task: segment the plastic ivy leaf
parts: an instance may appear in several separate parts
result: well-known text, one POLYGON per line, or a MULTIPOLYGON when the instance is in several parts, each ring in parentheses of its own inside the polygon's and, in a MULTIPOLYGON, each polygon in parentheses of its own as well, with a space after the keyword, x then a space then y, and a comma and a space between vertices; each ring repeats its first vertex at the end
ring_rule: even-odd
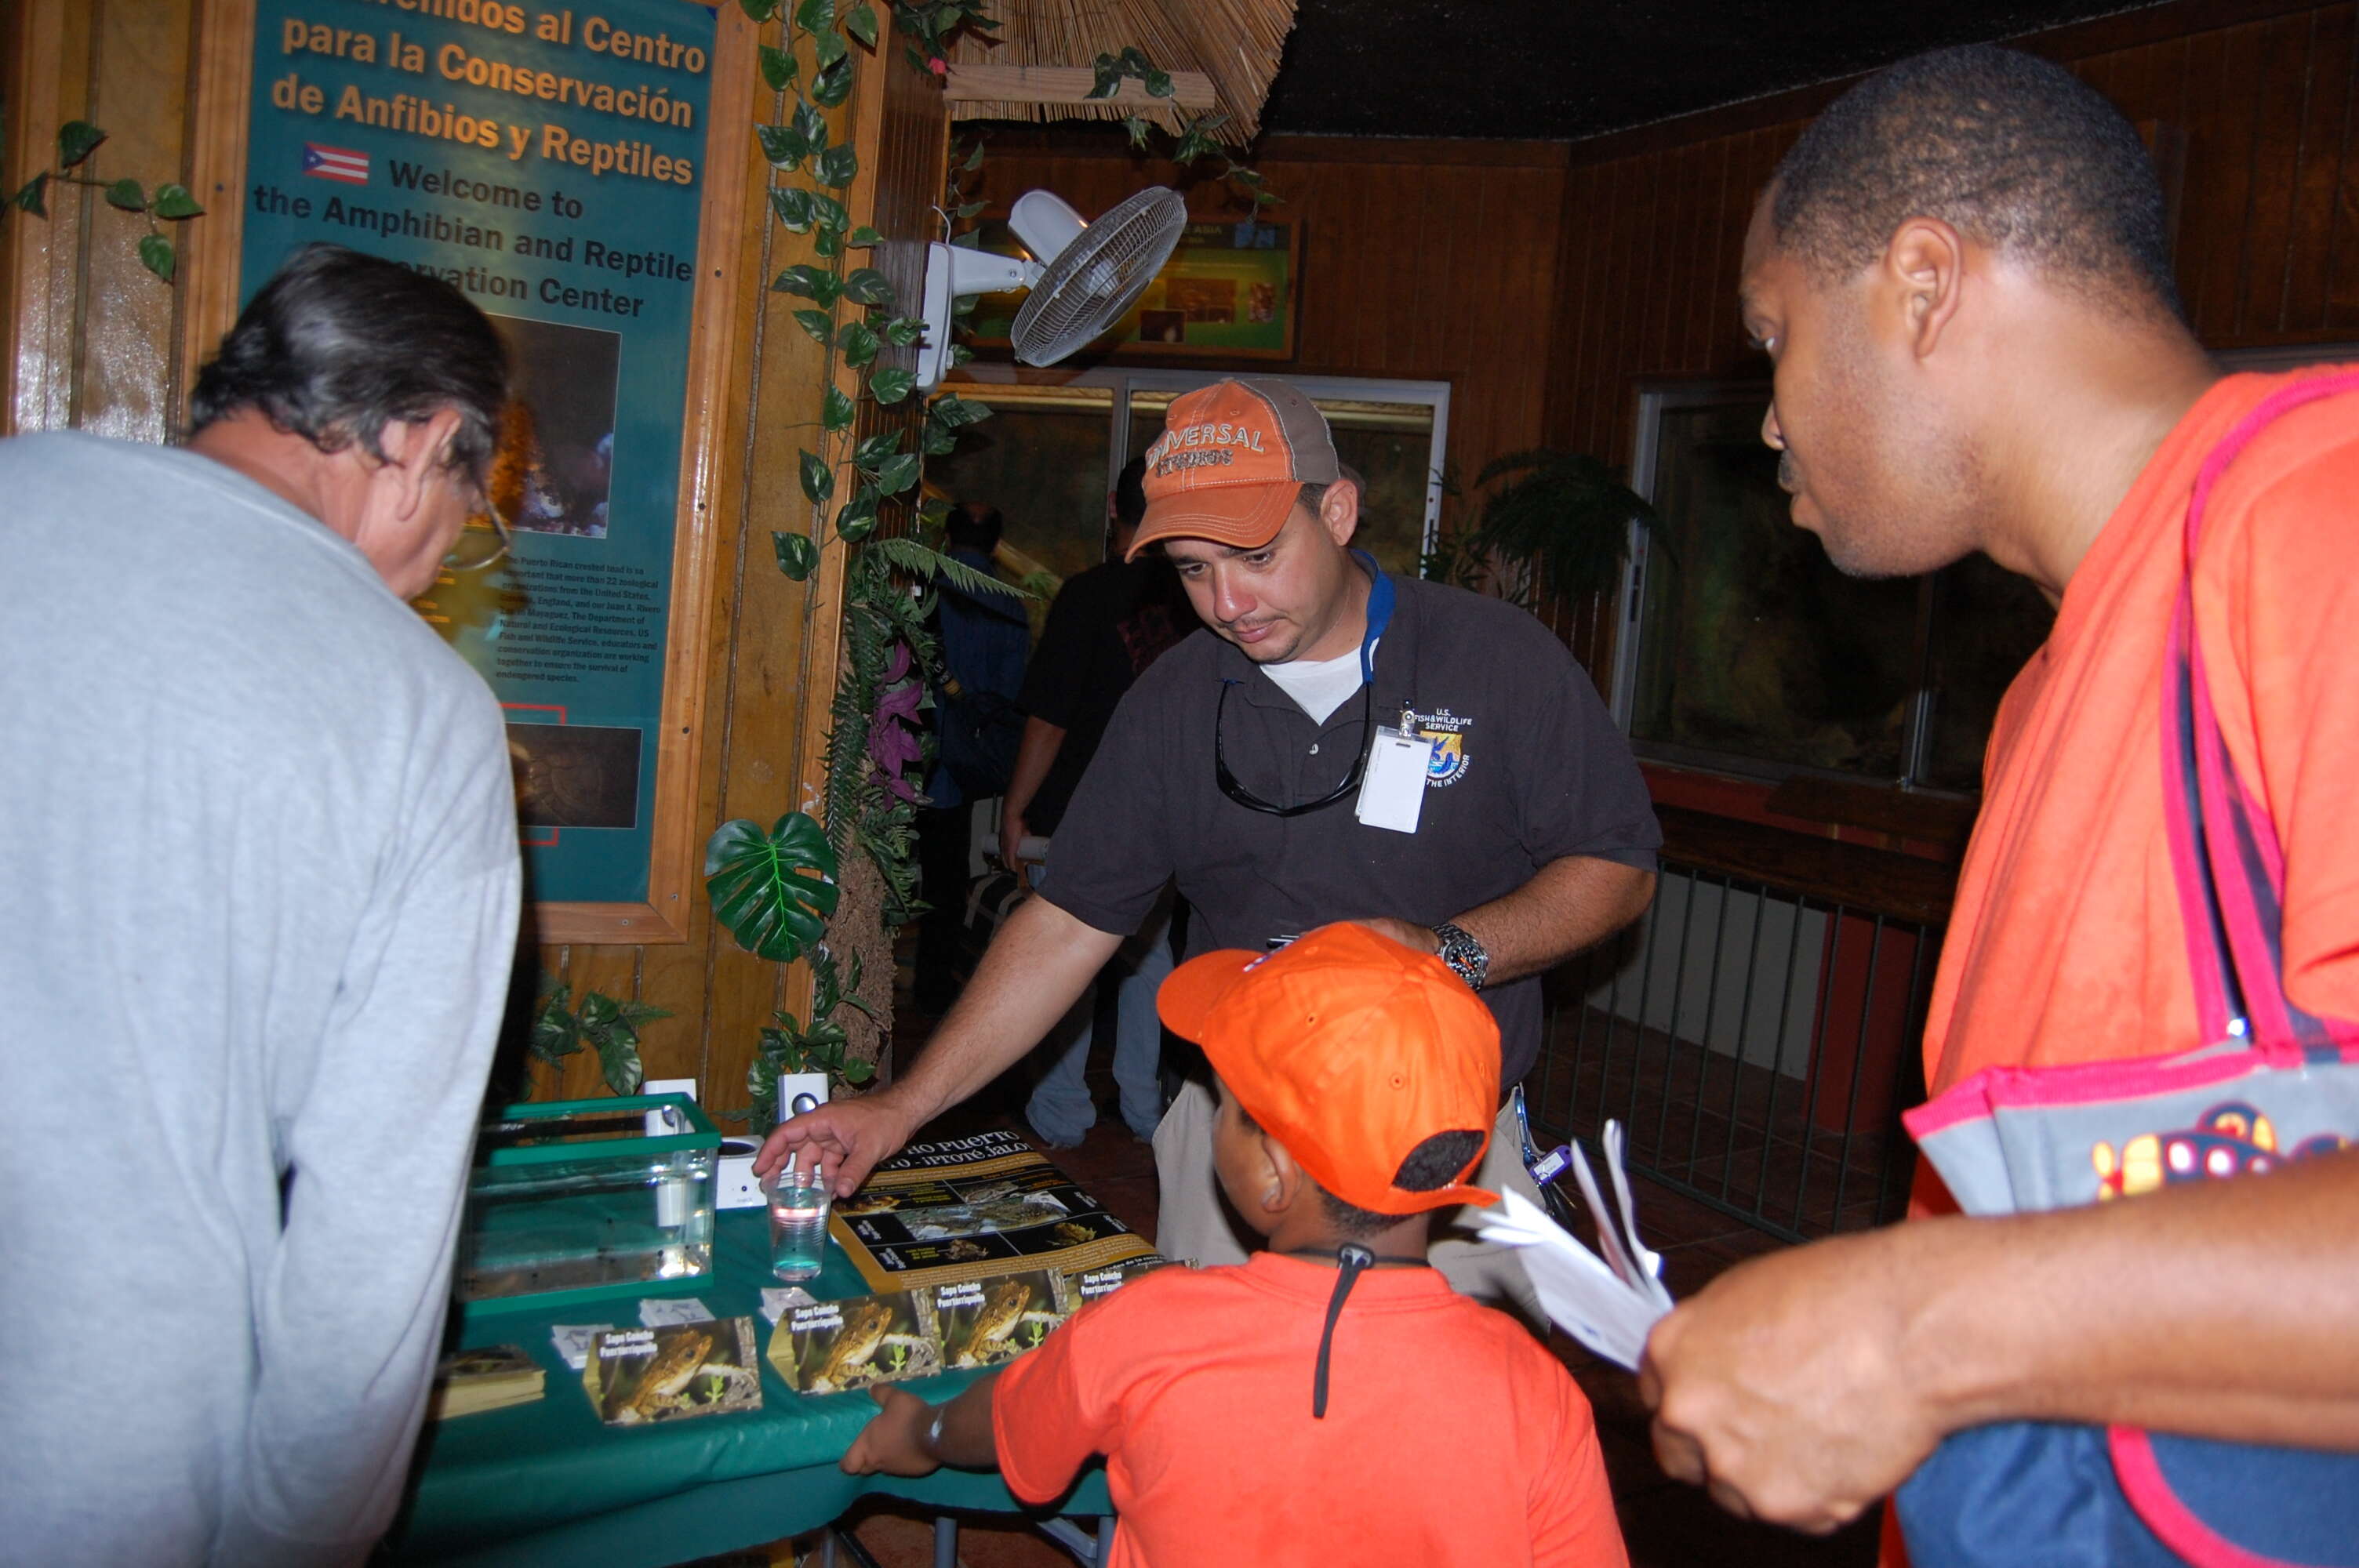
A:
POLYGON ((864 46, 872 49, 877 45, 879 29, 876 13, 867 0, 861 0, 843 17, 843 27, 864 46))
POLYGON ((577 1022, 569 1009, 570 988, 561 982, 544 994, 534 1017, 528 1044, 529 1053, 538 1060, 554 1065, 581 1049, 577 1022))
POLYGON ((842 292, 842 281, 832 272, 799 263, 781 272, 772 286, 775 290, 811 297, 822 308, 832 305, 842 292))
POLYGON ((813 190, 810 195, 814 222, 821 226, 842 230, 849 224, 849 214, 842 201, 823 191, 813 190))
POLYGON ((928 428, 951 432, 974 425, 991 416, 992 411, 987 406, 962 398, 954 394, 944 394, 935 401, 928 412, 928 428))
POLYGON ((168 284, 173 281, 176 265, 176 254, 171 240, 160 234, 151 233, 143 236, 138 243, 137 253, 142 263, 152 274, 168 284))
POLYGON ((1085 97, 1094 100, 1111 97, 1118 88, 1123 76, 1119 64, 1114 56, 1101 53, 1093 60, 1093 84, 1085 97))
POLYGON ((789 171, 796 170, 810 150, 805 140, 789 126, 757 125, 756 133, 765 158, 774 167, 789 171))
POLYGON ((58 133, 58 152, 60 167, 66 168, 74 168, 85 160, 107 136, 108 133, 89 122, 75 120, 64 124, 58 133))
POLYGON ((104 197, 109 204, 122 210, 131 211, 146 211, 147 196, 139 181, 133 178, 123 178, 110 183, 104 189, 104 197))
POLYGON ((839 345, 842 351, 845 364, 853 368, 862 368, 874 362, 881 346, 881 340, 876 332, 862 322, 852 322, 845 325, 839 336, 839 345))
POLYGON ((890 283, 882 273, 872 267, 860 267, 853 270, 844 280, 843 296, 861 305, 874 307, 887 307, 893 303, 894 291, 890 283))
POLYGON ((705 866, 706 887, 716 916, 743 948, 773 962, 791 962, 821 936, 839 901, 836 858, 820 824, 806 813, 795 812, 781 817, 767 834, 753 820, 737 819, 723 823, 707 841, 705 866))
POLYGON ((778 0, 740 0, 741 7, 751 20, 758 24, 768 21, 776 13, 778 0))
POLYGON ((842 248, 842 235, 840 230, 824 227, 817 228, 813 237, 814 252, 822 258, 834 258, 841 255, 842 248))
POLYGON ((790 118, 790 128, 803 139, 809 149, 814 153, 821 151, 829 146, 829 131, 824 118, 816 107, 806 103, 797 104, 790 118))
POLYGON ((869 380, 869 392, 878 404, 887 406, 898 403, 914 389, 916 378, 912 372, 896 367, 890 367, 877 371, 869 380))
MULTIPOLYGON (((784 92, 794 82, 799 65, 791 53, 769 45, 762 45, 759 50, 759 65, 764 81, 773 92, 784 92)), ((767 19, 767 14, 775 10, 776 0, 742 0, 750 12, 758 2, 765 15, 754 18, 758 21, 767 19)))
POLYGON ((794 311, 793 318, 799 326, 822 347, 832 346, 833 335, 833 322, 824 310, 806 308, 794 311))
POLYGON ((849 543, 859 543, 874 531, 882 497, 873 486, 864 484, 838 515, 835 524, 838 535, 849 543))
POLYGON ((10 199, 12 204, 20 210, 40 216, 47 216, 43 197, 49 176, 46 170, 36 175, 10 199))
POLYGON ((799 479, 801 487, 808 499, 814 503, 824 503, 832 496, 834 490, 834 474, 823 459, 807 449, 799 451, 799 479))
POLYGON ((875 433, 859 441, 854 448, 853 460, 855 469, 872 474, 877 471, 883 463, 898 450, 902 433, 897 430, 887 430, 875 433))
POLYGON ((983 211, 987 204, 981 200, 961 204, 957 210, 956 216, 961 220, 971 218, 983 211))
POLYGON ((849 97, 853 82, 851 58, 847 55, 823 66, 815 74, 809 91, 810 100, 823 106, 832 108, 842 105, 849 97))
POLYGON ((896 495, 918 483, 922 459, 918 453, 903 453, 892 457, 879 468, 876 481, 877 488, 886 496, 896 495))
POLYGON ((773 541, 779 569, 788 579, 799 582, 806 580, 817 564, 818 548, 808 535, 774 531, 773 541))
POLYGON ((961 166, 963 172, 971 172, 979 168, 983 161, 984 154, 984 145, 979 138, 961 166))
MULTIPOLYGON (((886 321, 881 328, 882 335, 889 341, 897 346, 910 346, 918 342, 922 333, 924 323, 919 318, 895 317, 886 321)), ((859 243, 856 233, 853 243, 859 243)))
POLYGON ((831 28, 813 33, 814 59, 822 69, 832 66, 846 57, 848 46, 841 33, 831 28))
POLYGON ((774 188, 767 193, 777 221, 793 233, 808 232, 813 222, 811 194, 808 189, 798 188, 774 188))
POLYGON ((828 148, 820 154, 815 161, 815 171, 825 184, 840 189, 848 186, 856 175, 858 168, 857 156, 852 146, 841 145, 828 148))
POLYGON ((1147 146, 1152 127, 1149 122, 1140 117, 1134 115, 1125 117, 1124 124, 1131 146, 1136 149, 1147 146))
MULTIPOLYGON (((830 385, 822 396, 822 426, 831 432, 840 431, 850 427, 855 416, 855 406, 852 398, 837 386, 830 385)), ((850 351, 846 350, 846 362, 851 363, 850 351)))
POLYGON ((176 183, 167 183, 157 189, 149 209, 155 217, 168 221, 179 221, 204 214, 204 208, 195 200, 185 186, 176 183))
POLYGON ((853 229, 847 243, 852 246, 864 248, 884 243, 884 236, 873 226, 864 224, 853 229))
POLYGON ((831 26, 833 0, 799 0, 793 14, 793 20, 796 27, 806 32, 816 33, 831 26))
POLYGON ((1168 98, 1173 95, 1175 89, 1172 78, 1169 72, 1160 70, 1151 69, 1145 73, 1144 83, 1147 92, 1150 96, 1158 98, 1168 98))
POLYGON ((946 456, 956 450, 958 443, 955 432, 937 426, 928 426, 923 437, 922 450, 926 456, 946 456))

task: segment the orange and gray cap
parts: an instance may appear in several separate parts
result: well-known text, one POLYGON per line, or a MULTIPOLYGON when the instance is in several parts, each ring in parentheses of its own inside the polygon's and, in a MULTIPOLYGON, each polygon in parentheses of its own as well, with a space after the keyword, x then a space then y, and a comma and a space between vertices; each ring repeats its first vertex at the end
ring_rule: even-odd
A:
POLYGON ((1228 949, 1197 956, 1179 967, 1158 991, 1158 1016, 1173 1032, 1199 1044, 1237 1103, 1326 1191, 1359 1208, 1398 1217, 1463 1204, 1492 1205, 1496 1195, 1471 1184, 1497 1108, 1501 1080, 1500 1034, 1490 1009, 1443 963, 1353 923, 1322 927, 1270 954, 1228 949), (1447 1185, 1430 1190, 1404 1189, 1394 1179, 1410 1154, 1434 1135, 1457 1130, 1477 1135, 1475 1152, 1447 1185))
POLYGON ((1277 535, 1303 483, 1331 484, 1343 477, 1328 423, 1314 405, 1296 387, 1274 377, 1224 380, 1174 399, 1169 408, 1165 433, 1147 449, 1144 486, 1147 508, 1127 557, 1152 543, 1170 537, 1201 538, 1238 548, 1258 548, 1277 535))

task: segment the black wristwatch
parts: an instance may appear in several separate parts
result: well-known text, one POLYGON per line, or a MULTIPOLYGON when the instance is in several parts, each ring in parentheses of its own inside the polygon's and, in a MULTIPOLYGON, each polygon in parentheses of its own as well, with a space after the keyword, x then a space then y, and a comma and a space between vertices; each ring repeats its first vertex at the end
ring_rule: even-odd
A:
POLYGON ((1490 958, 1486 950, 1476 937, 1455 923, 1444 922, 1431 927, 1440 943, 1438 957, 1473 990, 1480 992, 1485 982, 1490 958))

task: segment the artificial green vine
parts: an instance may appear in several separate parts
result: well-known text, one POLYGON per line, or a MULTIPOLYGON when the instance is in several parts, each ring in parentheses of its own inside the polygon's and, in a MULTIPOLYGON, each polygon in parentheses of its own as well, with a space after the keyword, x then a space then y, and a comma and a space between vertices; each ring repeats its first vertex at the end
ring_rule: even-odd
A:
MULTIPOLYGON (((916 388, 913 372, 879 362, 886 347, 916 344, 923 321, 899 313, 892 284, 873 266, 847 266, 845 254, 883 242, 871 226, 853 227, 842 196, 860 176, 855 149, 834 141, 821 111, 848 101, 859 64, 852 41, 872 53, 878 41, 878 16, 868 0, 799 0, 788 18, 788 40, 809 38, 813 69, 806 80, 792 50, 764 45, 757 59, 766 83, 790 101, 784 121, 756 128, 764 157, 780 172, 810 179, 770 190, 771 212, 789 232, 810 235, 818 261, 783 268, 771 288, 809 301, 792 318, 830 356, 816 443, 798 452, 798 480, 816 518, 810 533, 774 532, 775 559, 787 578, 804 581, 817 567, 829 529, 845 547, 843 668, 832 706, 821 820, 791 812, 766 833, 751 821, 724 823, 707 846, 707 877, 717 916, 745 947, 779 962, 808 956, 815 980, 810 1022, 786 1013, 764 1031, 747 1084, 756 1117, 774 1116, 776 1075, 813 1062, 849 1085, 865 1079, 868 1065, 844 1057, 845 1030, 829 1016, 844 1001, 859 1005, 857 957, 850 988, 839 983, 835 957, 818 939, 836 907, 839 866, 855 849, 875 865, 885 892, 884 921, 895 927, 919 911, 914 839, 918 789, 908 773, 924 765, 930 742, 920 716, 940 655, 926 624, 937 578, 984 591, 1003 587, 914 537, 877 535, 881 506, 917 489, 926 454, 950 450, 958 430, 988 416, 985 406, 948 394, 932 401, 916 449, 898 427, 853 439, 858 402, 835 383, 836 363, 858 373, 860 395, 884 408, 901 405, 916 388), (852 494, 839 495, 838 472, 850 466, 852 494)), ((739 0, 757 23, 781 14, 784 0, 739 0)))
POLYGON ((584 992, 578 1012, 570 1006, 570 987, 560 982, 544 993, 534 1019, 528 1048, 533 1058, 560 1069, 565 1058, 582 1050, 585 1042, 597 1052, 603 1076, 610 1090, 619 1096, 637 1093, 644 1081, 637 1031, 639 1025, 672 1015, 669 1010, 633 1000, 618 1001, 594 990, 584 992))
POLYGON ((0 199, 0 214, 11 209, 48 217, 45 197, 50 184, 79 185, 102 191, 109 204, 120 210, 145 214, 147 231, 138 243, 137 254, 148 271, 168 284, 174 280, 177 254, 172 241, 158 227, 158 220, 179 222, 201 215, 205 211, 183 185, 174 182, 158 185, 151 194, 137 179, 127 178, 107 181, 73 171, 84 165, 109 134, 88 122, 72 121, 59 130, 57 167, 37 173, 17 190, 0 199))

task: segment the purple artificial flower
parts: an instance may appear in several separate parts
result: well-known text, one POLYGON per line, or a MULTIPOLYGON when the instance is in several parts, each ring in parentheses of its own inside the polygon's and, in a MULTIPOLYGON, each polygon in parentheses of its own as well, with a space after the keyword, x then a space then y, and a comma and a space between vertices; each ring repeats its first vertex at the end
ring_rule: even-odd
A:
POLYGON ((880 779, 896 796, 913 805, 918 799, 917 788, 905 777, 905 770, 920 762, 922 741, 919 710, 924 689, 922 681, 912 676, 913 656, 907 643, 896 643, 892 660, 878 684, 879 698, 870 719, 868 751, 880 779))

